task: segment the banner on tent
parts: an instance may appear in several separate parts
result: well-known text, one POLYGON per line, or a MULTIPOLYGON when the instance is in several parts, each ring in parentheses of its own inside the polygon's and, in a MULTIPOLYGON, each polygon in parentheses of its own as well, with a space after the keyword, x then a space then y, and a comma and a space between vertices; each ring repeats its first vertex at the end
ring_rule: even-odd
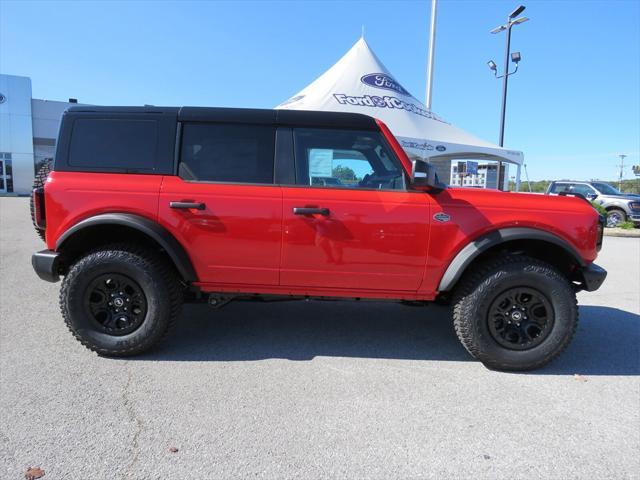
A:
POLYGON ((382 97, 374 95, 353 96, 342 93, 334 93, 332 97, 341 105, 349 105, 376 108, 398 109, 405 110, 423 117, 435 120, 443 123, 447 123, 436 115, 421 106, 411 102, 405 101, 399 98, 392 96, 384 96, 382 97))

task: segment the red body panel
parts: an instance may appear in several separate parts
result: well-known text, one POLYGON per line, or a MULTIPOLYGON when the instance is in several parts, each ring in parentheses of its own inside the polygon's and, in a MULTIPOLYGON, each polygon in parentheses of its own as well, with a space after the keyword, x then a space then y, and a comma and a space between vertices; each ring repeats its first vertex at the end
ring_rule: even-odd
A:
POLYGON ((598 214, 589 204, 582 200, 572 197, 551 197, 543 195, 515 193, 467 188, 451 188, 431 196, 433 203, 432 211, 434 215, 440 212, 448 214, 451 219, 447 222, 432 221, 430 240, 429 257, 421 292, 428 293, 436 291, 443 275, 452 260, 468 243, 493 230, 511 227, 528 227, 551 233, 565 240, 576 249, 586 263, 592 262, 597 256, 596 245, 598 230, 598 214))
POLYGON ((118 174, 67 172, 53 171, 49 175, 45 188, 45 200, 47 221, 46 240, 49 249, 55 249, 57 239, 73 225, 86 218, 103 213, 119 212, 136 214, 157 221, 158 198, 162 177, 157 175, 118 174))
MULTIPOLYGON (((158 222, 180 242, 190 258, 198 278, 196 285, 205 291, 345 297, 411 299, 431 300, 436 296, 439 283, 450 262, 468 243, 493 230, 510 227, 528 227, 552 233, 571 244, 587 264, 595 260, 598 231, 598 213, 583 200, 568 197, 507 193, 498 191, 454 188, 439 192, 395 191, 186 182, 176 176, 63 172, 55 171, 50 174, 45 187, 47 248, 54 250, 59 236, 80 220, 102 213, 122 212, 136 214, 158 222), (330 209, 330 215, 293 215, 293 207, 321 207, 330 209), (177 210, 169 207, 171 201, 204 202, 204 210, 177 210), (443 222, 433 220, 437 213, 446 213, 450 220, 443 222)), ((380 128, 409 176, 412 163, 385 125, 379 122, 380 128)))
POLYGON ((301 187, 283 188, 284 203, 283 207, 284 229, 281 270, 281 286, 322 287, 407 291, 416 291, 421 283, 427 255, 428 240, 429 197, 415 192, 301 187), (328 208, 330 212, 329 216, 315 215, 300 216, 293 213, 293 207, 313 207, 328 208))
POLYGON ((186 182, 178 177, 166 176, 163 181, 159 202, 159 223, 170 231, 184 247, 190 256, 200 281, 208 283, 235 284, 279 285, 280 254, 282 239, 282 193, 280 187, 233 184, 186 182), (184 201, 205 202, 205 210, 174 210, 169 207, 170 201, 184 201))

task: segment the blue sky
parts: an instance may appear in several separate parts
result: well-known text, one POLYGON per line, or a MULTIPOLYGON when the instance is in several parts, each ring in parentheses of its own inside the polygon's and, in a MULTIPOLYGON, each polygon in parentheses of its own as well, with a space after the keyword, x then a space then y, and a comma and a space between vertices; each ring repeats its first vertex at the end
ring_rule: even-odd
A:
MULTIPOLYGON (((359 2, 313 1, 209 2, 37 2, 0 0, 0 72, 31 77, 34 97, 60 101, 74 96, 84 103, 131 105, 145 104, 256 107, 270 108, 300 90, 337 61, 359 37, 363 25, 368 43, 403 86, 423 101, 430 1, 359 2)), ((527 1, 525 14, 532 20, 513 29, 512 50, 522 51, 520 71, 510 79, 505 146, 523 150, 531 179, 556 178, 617 178, 617 153, 628 153, 627 165, 640 163, 640 0, 584 1, 527 1)), ((497 143, 501 86, 488 69, 485 61, 492 59, 501 64, 505 35, 490 35, 488 30, 502 23, 518 1, 464 1, 440 0, 433 107, 440 116, 480 137, 497 143)), ((624 177, 633 178, 629 167, 624 177)))

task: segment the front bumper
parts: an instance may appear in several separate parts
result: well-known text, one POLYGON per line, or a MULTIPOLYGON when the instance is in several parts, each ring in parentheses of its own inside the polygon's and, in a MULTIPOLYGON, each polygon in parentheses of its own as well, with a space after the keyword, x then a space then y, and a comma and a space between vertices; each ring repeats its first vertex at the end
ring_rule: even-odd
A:
POLYGON ((628 220, 633 222, 636 223, 640 223, 640 212, 634 211, 631 212, 631 213, 627 215, 628 220))
POLYGON ((605 279, 607 275, 607 271, 601 267, 593 263, 582 269, 583 283, 583 290, 590 292, 594 291, 600 288, 605 279))
POLYGON ((57 282, 59 279, 59 272, 58 268, 59 260, 59 253, 51 250, 44 250, 34 253, 32 256, 32 265, 37 275, 43 280, 51 282, 57 282))

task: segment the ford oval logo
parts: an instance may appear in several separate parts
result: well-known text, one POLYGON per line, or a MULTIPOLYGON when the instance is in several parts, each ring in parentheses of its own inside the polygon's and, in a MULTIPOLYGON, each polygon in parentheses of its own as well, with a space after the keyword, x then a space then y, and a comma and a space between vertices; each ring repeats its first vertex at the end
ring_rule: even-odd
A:
POLYGON ((442 145, 438 145, 437 147, 436 145, 436 150, 440 152, 442 152, 446 150, 446 147, 442 145))
POLYGON ((401 85, 388 75, 381 73, 373 73, 362 76, 361 79, 362 83, 374 87, 394 91, 403 95, 410 95, 408 91, 404 89, 401 85))
POLYGON ((451 217, 447 214, 443 212, 439 212, 432 217, 439 222, 444 223, 449 221, 451 217))

